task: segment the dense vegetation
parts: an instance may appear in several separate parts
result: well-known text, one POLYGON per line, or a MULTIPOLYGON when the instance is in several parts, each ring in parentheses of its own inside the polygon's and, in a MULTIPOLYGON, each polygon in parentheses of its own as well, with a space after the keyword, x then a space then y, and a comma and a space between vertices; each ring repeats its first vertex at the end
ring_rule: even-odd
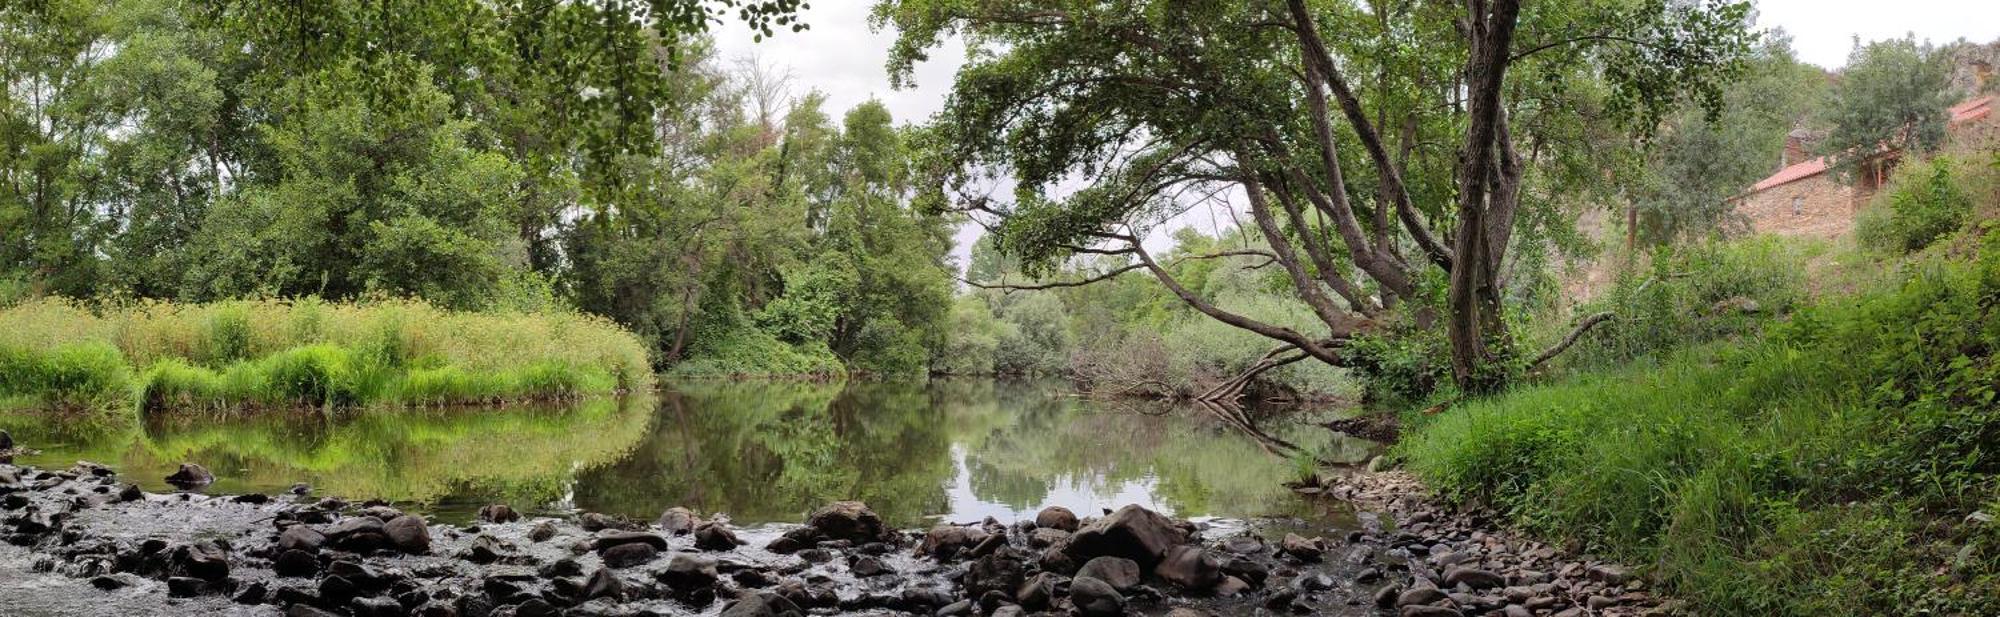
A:
POLYGON ((366 305, 313 301, 238 301, 199 305, 147 302, 90 308, 62 300, 35 300, 0 311, 0 400, 39 406, 102 409, 136 408, 143 412, 186 409, 226 411, 261 407, 334 407, 459 404, 561 399, 651 388, 653 379, 644 347, 633 335, 601 319, 570 313, 466 312, 440 309, 421 302, 378 301, 366 305))
POLYGON ((724 63, 695 35, 712 11, 743 8, 753 27, 790 26, 797 1, 553 3, 460 0, 292 5, 245 2, 55 0, 0 5, 0 306, 28 297, 206 302, 244 298, 414 297, 449 310, 579 310, 610 319, 642 336, 656 364, 691 372, 921 372, 946 314, 951 286, 942 264, 949 245, 946 221, 908 208, 909 135, 875 102, 830 118, 816 95, 791 97, 783 79, 759 67, 724 63))
MULTIPOLYGON (((1422 427, 1400 447, 1414 469, 1447 499, 1494 505, 1531 530, 1656 569, 1658 575, 1707 614, 1991 614, 2000 610, 2000 530, 1990 519, 2000 508, 2000 471, 1991 452, 2000 439, 2000 417, 1993 414, 2000 338, 2000 237, 1963 215, 1920 236, 1956 238, 1904 259, 1905 235, 1871 253, 1775 252, 1774 241, 1761 241, 1657 258, 1664 266, 1637 276, 1650 291, 1620 289, 1607 297, 1648 322, 1587 343, 1561 380, 1459 405, 1437 416, 1410 415, 1422 427), (1809 300, 1797 267, 1816 261, 1821 296, 1809 300), (1667 270, 1681 275, 1671 284, 1652 277, 1667 270), (1886 274, 1868 262, 1896 264, 1886 274)), ((1928 225, 1935 209, 1979 206, 1990 217, 2000 205, 1990 156, 1978 161, 1982 173, 1956 174, 1968 161, 1913 162, 1868 208, 1887 213, 1890 230, 1912 229, 1911 215, 1928 225)))

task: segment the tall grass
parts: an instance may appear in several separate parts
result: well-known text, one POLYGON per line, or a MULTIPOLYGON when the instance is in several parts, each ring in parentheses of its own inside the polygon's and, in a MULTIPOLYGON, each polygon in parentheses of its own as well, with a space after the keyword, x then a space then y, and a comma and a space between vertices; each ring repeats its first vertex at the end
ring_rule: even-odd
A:
POLYGON ((602 319, 571 313, 461 312, 441 309, 416 301, 333 303, 317 301, 239 301, 197 305, 151 302, 99 306, 58 299, 38 299, 0 310, 0 398, 48 406, 102 408, 130 402, 142 410, 457 404, 574 397, 650 387, 652 378, 642 343, 632 335, 602 319))
POLYGON ((2000 427, 1994 396, 2000 377, 2000 258, 1976 263, 1930 261, 1910 266, 1901 285, 1803 307, 1788 320, 1735 341, 1696 345, 1615 368, 1594 368, 1553 384, 1525 387, 1492 399, 1468 402, 1421 425, 1398 448, 1413 468, 1448 500, 1496 506, 1530 530, 1637 563, 1650 563, 1675 592, 1696 601, 1703 614, 1750 615, 2000 614, 2000 527, 1968 516, 2000 513, 2000 427))

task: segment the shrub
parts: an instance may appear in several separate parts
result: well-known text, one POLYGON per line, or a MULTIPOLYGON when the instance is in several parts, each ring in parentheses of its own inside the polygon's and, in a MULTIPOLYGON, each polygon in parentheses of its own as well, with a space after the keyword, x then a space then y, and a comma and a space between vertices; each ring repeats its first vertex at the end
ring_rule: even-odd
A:
POLYGON ((1882 250, 1908 252, 1920 250, 1961 227, 1973 211, 1973 197, 1963 172, 1955 169, 1959 165, 1953 158, 1940 156, 1922 164, 1913 163, 1897 168, 1889 182, 1857 219, 1856 238, 1864 245, 1882 250))
MULTIPOLYGON (((1557 360, 1560 365, 1572 367, 1609 366, 1646 356, 1655 356, 1700 343, 1755 333, 1770 315, 1787 313, 1803 297, 1804 277, 1799 266, 1807 253, 1821 247, 1777 238, 1763 237, 1730 242, 1714 242, 1657 248, 1646 267, 1621 274, 1610 290, 1576 310, 1580 315, 1608 311, 1615 315, 1614 321, 1591 330, 1557 360)), ((1550 339, 1567 334, 1567 329, 1543 334, 1550 339)))

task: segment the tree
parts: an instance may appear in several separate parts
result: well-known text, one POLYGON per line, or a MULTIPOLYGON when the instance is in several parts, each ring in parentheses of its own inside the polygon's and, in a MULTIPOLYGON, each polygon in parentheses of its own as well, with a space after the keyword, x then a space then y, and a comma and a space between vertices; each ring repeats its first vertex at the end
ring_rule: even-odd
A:
POLYGON ((1824 100, 1827 80, 1823 70, 1798 60, 1783 32, 1772 32, 1756 48, 1741 79, 1727 87, 1719 113, 1711 114, 1699 109, 1684 110, 1670 116, 1648 148, 1647 173, 1632 185, 1631 198, 1637 213, 1637 229, 1646 241, 1658 244, 1735 228, 1729 199, 1777 168, 1791 127, 1816 112, 1824 100))
POLYGON ((1958 94, 1951 88, 1944 56, 1928 43, 1919 43, 1911 36, 1862 44, 1858 40, 1834 87, 1825 120, 1832 128, 1819 149, 1831 159, 1832 168, 1850 170, 1884 150, 1920 153, 1932 152, 1942 143, 1948 118, 1946 111, 1958 94))
POLYGON ((1505 256, 1521 215, 1522 189, 1542 136, 1570 122, 1577 84, 1603 84, 1594 103, 1645 128, 1686 96, 1712 105, 1748 47, 1747 6, 1739 3, 1553 2, 1525 8, 1516 0, 1472 0, 1459 7, 1417 2, 1137 2, 1087 6, 1064 2, 888 0, 876 5, 876 20, 900 30, 889 66, 899 84, 946 32, 960 32, 982 47, 960 73, 946 108, 933 126, 939 152, 928 201, 992 219, 999 246, 1033 272, 1080 253, 1135 259, 1125 271, 1146 270, 1186 304, 1213 318, 1282 343, 1269 357, 1341 363, 1345 342, 1382 331, 1406 302, 1405 318, 1429 322, 1428 299, 1442 295, 1455 379, 1468 391, 1500 384, 1512 363, 1503 302, 1505 256), (1322 330, 1307 333, 1220 308, 1190 289, 1142 245, 1147 228, 1187 207, 1181 195, 1241 191, 1251 218, 1298 296, 1318 316, 1322 330), (1012 200, 987 199, 983 190, 1002 172, 1015 184, 1012 200), (1067 194, 1059 188, 1080 179, 1089 185, 1067 194))

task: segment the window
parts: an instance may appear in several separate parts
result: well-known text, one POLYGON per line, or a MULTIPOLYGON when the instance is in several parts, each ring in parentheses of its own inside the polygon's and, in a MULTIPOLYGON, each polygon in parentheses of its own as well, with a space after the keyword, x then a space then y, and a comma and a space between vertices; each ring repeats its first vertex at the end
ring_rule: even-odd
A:
POLYGON ((1791 200, 1791 207, 1793 215, 1799 215, 1802 211, 1803 196, 1794 196, 1791 200))

